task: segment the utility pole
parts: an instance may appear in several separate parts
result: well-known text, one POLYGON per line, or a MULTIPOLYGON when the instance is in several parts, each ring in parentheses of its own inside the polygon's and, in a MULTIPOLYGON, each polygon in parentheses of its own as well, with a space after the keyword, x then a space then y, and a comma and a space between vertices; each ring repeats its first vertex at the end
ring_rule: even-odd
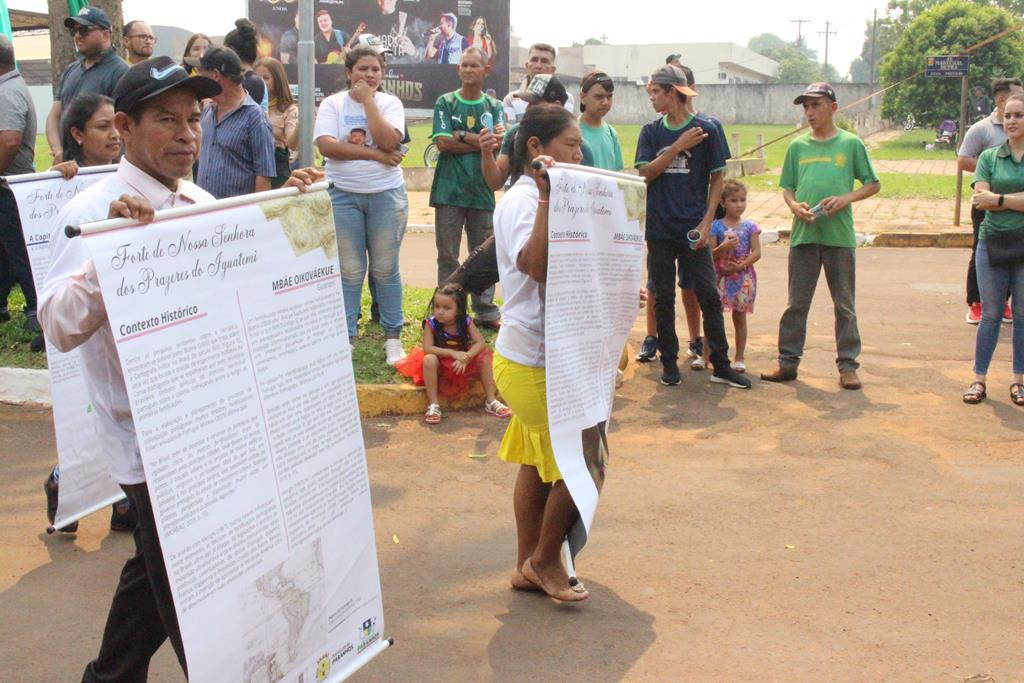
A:
POLYGON ((836 34, 836 30, 830 30, 831 22, 826 20, 826 30, 823 32, 819 32, 819 35, 825 35, 824 66, 823 72, 826 71, 829 63, 828 59, 829 45, 829 37, 836 34))
POLYGON ((797 24, 798 36, 796 43, 797 47, 801 47, 803 43, 802 38, 802 25, 805 23, 811 23, 811 20, 799 19, 791 20, 789 22, 797 24))
POLYGON ((873 84, 875 80, 876 52, 877 40, 877 31, 878 27, 877 20, 877 7, 873 13, 872 36, 870 50, 869 77, 869 84, 873 84))

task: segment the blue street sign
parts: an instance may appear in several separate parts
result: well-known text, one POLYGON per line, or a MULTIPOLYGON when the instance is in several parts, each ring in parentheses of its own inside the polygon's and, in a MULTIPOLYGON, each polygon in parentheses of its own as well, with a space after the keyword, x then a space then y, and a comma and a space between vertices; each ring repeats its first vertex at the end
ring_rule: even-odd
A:
POLYGON ((926 77, 949 78, 959 78, 968 76, 970 61, 970 56, 966 55, 951 55, 947 56, 931 56, 926 58, 926 64, 925 73, 926 77))

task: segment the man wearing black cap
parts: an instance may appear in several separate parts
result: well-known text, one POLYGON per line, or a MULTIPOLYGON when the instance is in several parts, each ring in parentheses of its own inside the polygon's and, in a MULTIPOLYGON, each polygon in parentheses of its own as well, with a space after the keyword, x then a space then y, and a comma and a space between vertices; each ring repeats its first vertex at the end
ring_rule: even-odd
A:
POLYGON ((208 49, 199 60, 197 73, 214 81, 220 86, 221 92, 213 98, 213 104, 206 108, 202 115, 203 142, 200 154, 197 184, 219 199, 271 189, 271 179, 276 176, 273 133, 262 107, 251 98, 243 87, 243 74, 241 61, 233 50, 221 47, 208 49))
MULTIPOLYGON (((127 148, 116 172, 93 185, 69 202, 57 217, 51 237, 52 264, 41 290, 39 318, 48 339, 64 352, 79 347, 83 360, 83 378, 98 420, 101 440, 107 445, 111 474, 128 496, 140 519, 134 533, 136 552, 124 565, 108 617, 99 654, 84 670, 83 682, 146 680, 150 659, 168 637, 184 671, 185 656, 136 437, 134 423, 116 348, 94 266, 82 240, 66 237, 63 226, 117 217, 151 221, 155 210, 213 201, 213 196, 181 178, 187 176, 198 153, 201 135, 199 100, 217 95, 221 89, 213 80, 200 76, 189 77, 183 67, 167 57, 157 57, 132 66, 115 87, 115 124, 127 148)), ((304 187, 323 175, 312 169, 295 172, 287 184, 304 187)))
POLYGON ((807 317, 820 273, 824 269, 835 311, 836 359, 840 384, 845 389, 858 390, 862 385, 856 373, 861 346, 855 308, 855 251, 857 246, 851 204, 879 192, 880 185, 863 142, 854 134, 838 129, 833 120, 838 107, 834 89, 828 83, 812 83, 793 103, 802 107, 811 131, 793 140, 788 147, 779 184, 783 190, 786 203, 794 215, 788 262, 788 304, 779 324, 778 367, 761 375, 762 380, 777 382, 794 381, 804 348, 807 317), (861 187, 854 190, 855 179, 861 182, 861 187))
POLYGON ((52 107, 46 118, 45 130, 54 163, 62 161, 62 151, 60 129, 60 119, 63 107, 80 94, 95 93, 111 96, 118 80, 129 68, 128 63, 120 57, 112 46, 111 33, 111 23, 106 13, 98 7, 85 6, 74 16, 64 19, 64 26, 71 32, 79 58, 65 69, 60 79, 52 107))

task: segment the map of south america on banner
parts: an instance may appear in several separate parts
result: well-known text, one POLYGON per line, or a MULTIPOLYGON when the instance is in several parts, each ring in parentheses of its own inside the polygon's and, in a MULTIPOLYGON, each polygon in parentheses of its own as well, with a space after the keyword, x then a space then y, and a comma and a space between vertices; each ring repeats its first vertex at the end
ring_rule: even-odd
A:
POLYGON ((604 480, 607 454, 606 424, 611 415, 616 370, 629 333, 637 317, 642 277, 646 188, 639 178, 571 165, 557 165, 547 171, 550 179, 548 265, 545 292, 545 360, 549 429, 556 462, 581 516, 567 536, 572 557, 584 546, 596 512, 598 497, 604 480))
POLYGON ((346 667, 381 650, 384 622, 366 460, 344 315, 335 231, 327 192, 319 190, 292 196, 218 209, 219 201, 181 218, 160 219, 150 225, 83 235, 93 256, 124 373, 192 682, 255 681, 334 681, 346 667))
MULTIPOLYGON (((58 461, 60 468, 60 489, 54 527, 58 529, 123 498, 125 494, 110 476, 107 455, 109 450, 95 426, 96 414, 93 410, 81 372, 81 357, 77 349, 64 354, 47 342, 46 349, 58 461)), ((53 231, 65 227, 55 225, 55 218, 71 199, 115 170, 114 165, 82 169, 70 181, 55 172, 10 176, 7 180, 16 201, 36 287, 38 292, 50 266, 50 238, 53 231)))

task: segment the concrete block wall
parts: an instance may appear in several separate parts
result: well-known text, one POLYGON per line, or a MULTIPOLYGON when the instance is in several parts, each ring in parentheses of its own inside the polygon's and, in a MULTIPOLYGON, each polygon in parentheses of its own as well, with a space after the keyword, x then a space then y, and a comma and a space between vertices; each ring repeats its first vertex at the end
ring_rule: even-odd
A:
MULTIPOLYGON (((714 84, 699 86, 698 110, 714 115, 726 124, 773 124, 796 125, 802 123, 802 111, 792 100, 806 89, 804 84, 714 84)), ((644 86, 631 82, 616 82, 614 104, 608 118, 611 123, 643 123, 655 117, 644 86)), ((876 97, 873 110, 869 100, 844 113, 854 121, 862 134, 879 129, 881 125, 879 114, 881 99, 876 97)), ((840 106, 858 100, 871 94, 875 88, 867 84, 837 84, 835 88, 840 106)))

